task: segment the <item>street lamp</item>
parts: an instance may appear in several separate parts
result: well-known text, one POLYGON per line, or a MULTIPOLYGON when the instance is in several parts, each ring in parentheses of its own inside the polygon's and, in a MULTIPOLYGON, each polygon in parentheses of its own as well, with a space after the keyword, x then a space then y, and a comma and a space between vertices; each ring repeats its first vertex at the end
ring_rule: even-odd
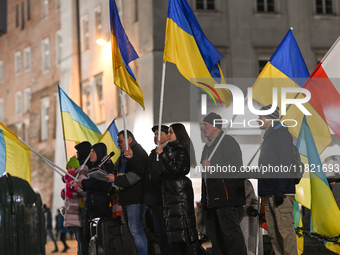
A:
POLYGON ((99 46, 100 44, 101 46, 106 44, 108 42, 105 40, 106 39, 100 38, 96 40, 96 42, 99 46))

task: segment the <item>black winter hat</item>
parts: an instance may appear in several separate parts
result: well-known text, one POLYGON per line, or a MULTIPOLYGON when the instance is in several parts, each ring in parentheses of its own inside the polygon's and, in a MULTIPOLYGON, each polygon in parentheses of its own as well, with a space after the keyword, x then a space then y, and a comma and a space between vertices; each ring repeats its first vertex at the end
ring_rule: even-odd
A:
MULTIPOLYGON (((278 119, 280 118, 279 111, 279 107, 276 107, 275 111, 272 113, 268 115, 261 115, 259 116, 263 116, 267 118, 268 119, 278 119)), ((266 106, 261 107, 260 111, 261 110, 267 110, 271 108, 272 106, 271 104, 266 106)))
POLYGON ((222 117, 214 112, 212 112, 208 114, 203 120, 203 122, 206 122, 216 127, 221 130, 222 126, 222 124, 220 123, 215 123, 215 126, 214 124, 214 120, 221 120, 222 118, 222 117))
POLYGON ((78 144, 74 147, 77 150, 78 154, 78 159, 81 165, 85 161, 89 154, 90 153, 91 143, 87 141, 84 141, 78 144))
MULTIPOLYGON (((161 131, 165 133, 166 134, 168 134, 169 130, 169 127, 165 125, 161 125, 161 131)), ((152 127, 152 131, 154 132, 159 129, 159 125, 156 125, 152 127)))

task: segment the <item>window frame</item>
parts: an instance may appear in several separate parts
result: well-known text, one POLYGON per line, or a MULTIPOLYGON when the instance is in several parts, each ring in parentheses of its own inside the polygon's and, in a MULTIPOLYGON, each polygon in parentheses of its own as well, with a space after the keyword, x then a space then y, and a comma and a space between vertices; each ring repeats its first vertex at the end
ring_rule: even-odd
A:
POLYGON ((31 62, 32 60, 31 49, 30 47, 26 47, 25 49, 24 47, 24 70, 25 72, 30 71, 32 66, 32 62, 31 62))
POLYGON ((31 103, 32 93, 31 88, 26 88, 24 91, 24 111, 25 113, 29 112, 31 107, 31 103))
POLYGON ((15 94, 15 110, 16 116, 21 116, 23 112, 22 96, 22 92, 21 91, 17 91, 15 94))
POLYGON ((318 8, 317 1, 319 0, 315 0, 314 2, 314 6, 315 14, 316 15, 331 16, 336 14, 335 10, 336 10, 335 6, 335 2, 332 0, 320 0, 318 1, 322 1, 322 12, 318 12, 318 8), (331 7, 332 9, 330 13, 325 12, 327 11, 326 1, 331 1, 331 7))
POLYGON ((62 39, 63 39, 61 30, 58 30, 56 33, 56 60, 57 64, 60 64, 62 60, 63 41, 62 39))
POLYGON ((50 45, 50 42, 49 37, 45 37, 42 41, 42 71, 45 72, 49 71, 51 67, 50 45), (48 46, 48 50, 47 48, 46 46, 48 46))
POLYGON ((0 84, 4 82, 4 61, 0 60, 0 84))
POLYGON ((41 105, 41 141, 45 141, 48 140, 48 127, 50 116, 49 117, 50 100, 48 96, 47 96, 40 99, 41 105))
POLYGON ((215 0, 201 0, 199 1, 203 2, 203 8, 198 8, 197 3, 198 0, 195 0, 195 10, 200 11, 216 11, 217 9, 217 1, 215 0), (212 1, 213 7, 215 8, 211 9, 208 9, 208 3, 209 5, 208 1, 212 1))
POLYGON ((4 98, 0 98, 0 120, 1 122, 4 121, 5 117, 5 111, 4 106, 5 106, 4 102, 4 98))
POLYGON ((90 48, 90 34, 89 23, 89 19, 88 15, 84 15, 81 19, 81 23, 82 41, 82 47, 83 51, 89 50, 90 48))
POLYGON ((17 76, 21 74, 22 72, 22 60, 21 51, 16 51, 14 55, 15 60, 14 61, 15 75, 17 76))
POLYGON ((49 0, 41 0, 41 17, 42 19, 46 19, 48 17, 49 13, 49 0))

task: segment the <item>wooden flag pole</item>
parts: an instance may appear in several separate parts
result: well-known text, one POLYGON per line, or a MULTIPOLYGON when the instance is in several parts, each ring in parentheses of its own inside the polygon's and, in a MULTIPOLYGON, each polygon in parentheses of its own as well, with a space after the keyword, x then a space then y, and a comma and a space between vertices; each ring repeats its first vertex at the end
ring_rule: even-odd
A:
MULTIPOLYGON (((160 139, 161 141, 161 133, 162 115, 163 111, 164 97, 164 91, 165 79, 166 65, 166 61, 163 60, 162 76, 161 85, 160 102, 159 114, 158 131, 158 146, 162 145, 161 144, 160 139)), ((156 160, 159 161, 159 156, 157 153, 157 157, 156 160)))
POLYGON ((124 102, 123 91, 124 90, 120 89, 121 106, 121 108, 123 119, 124 129, 125 145, 126 150, 128 150, 128 139, 126 125, 126 120, 125 113, 124 102))

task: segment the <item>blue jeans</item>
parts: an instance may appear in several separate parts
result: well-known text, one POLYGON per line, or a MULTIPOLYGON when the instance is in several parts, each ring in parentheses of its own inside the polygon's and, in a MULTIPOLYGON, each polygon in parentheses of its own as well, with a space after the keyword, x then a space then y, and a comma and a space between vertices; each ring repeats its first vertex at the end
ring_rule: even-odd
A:
POLYGON ((88 244, 85 239, 84 231, 82 227, 74 227, 70 228, 72 229, 75 235, 78 245, 78 250, 77 254, 80 255, 88 255, 88 244))
POLYGON ((134 204, 130 205, 122 206, 122 213, 125 223, 128 227, 130 233, 134 241, 138 254, 139 255, 148 255, 147 244, 147 240, 144 231, 143 224, 146 207, 144 203, 140 204, 134 204))

